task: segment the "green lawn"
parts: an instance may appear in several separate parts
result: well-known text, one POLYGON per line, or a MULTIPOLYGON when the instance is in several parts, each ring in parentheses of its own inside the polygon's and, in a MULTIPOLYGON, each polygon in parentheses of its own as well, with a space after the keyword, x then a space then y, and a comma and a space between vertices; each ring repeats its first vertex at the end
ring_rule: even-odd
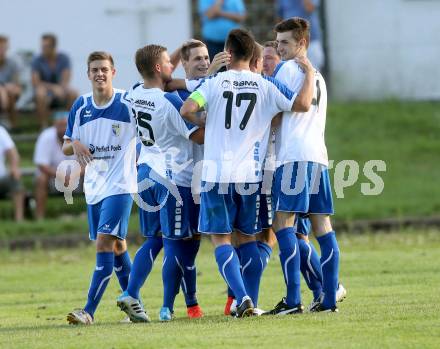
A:
POLYGON ((334 160, 335 164, 342 160, 356 160, 360 166, 359 182, 344 191, 345 198, 335 200, 337 217, 349 220, 355 218, 377 218, 438 215, 440 211, 440 186, 437 182, 440 171, 439 153, 440 149, 440 103, 428 102, 398 102, 391 101, 372 103, 331 103, 327 114, 326 141, 330 159, 334 160), (378 196, 365 196, 361 194, 361 182, 369 183, 362 170, 366 161, 377 159, 385 161, 388 170, 384 173, 379 173, 385 183, 383 193, 378 196))
MULTIPOLYGON (((156 320, 161 303, 160 256, 142 292, 143 300, 154 322, 150 324, 120 324, 123 315, 115 305, 115 299, 119 293, 116 278, 113 278, 96 314, 96 324, 90 328, 66 326, 65 316, 68 311, 84 304, 91 271, 94 265, 94 251, 92 246, 79 250, 65 250, 26 252, 1 251, 0 268, 0 348, 246 348, 438 348, 440 343, 439 302, 440 267, 438 260, 440 249, 440 233, 436 231, 412 231, 381 235, 340 236, 341 258, 341 280, 348 291, 348 297, 340 306, 339 314, 312 314, 275 318, 232 319, 221 315, 225 299, 225 286, 217 271, 210 244, 204 240, 197 263, 199 274, 199 301, 206 314, 204 320, 192 321, 186 319, 182 295, 177 296, 176 319, 170 323, 160 323, 156 320)), ((284 290, 277 253, 274 253, 262 280, 260 307, 267 309, 279 300, 284 290)), ((312 296, 303 286, 303 301, 307 304, 312 296)))

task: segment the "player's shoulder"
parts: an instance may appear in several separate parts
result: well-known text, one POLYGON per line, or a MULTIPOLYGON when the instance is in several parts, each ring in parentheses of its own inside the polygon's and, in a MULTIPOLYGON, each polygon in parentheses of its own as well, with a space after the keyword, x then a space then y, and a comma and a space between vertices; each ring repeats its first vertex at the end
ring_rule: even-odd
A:
POLYGON ((182 102, 186 100, 189 96, 191 94, 188 90, 184 89, 179 89, 173 92, 182 100, 182 102))
POLYGON ((294 59, 286 61, 281 61, 277 66, 274 71, 272 75, 272 77, 278 77, 285 74, 304 73, 303 69, 300 66, 294 59))
POLYGON ((129 92, 130 91, 138 90, 143 84, 143 81, 138 81, 130 88, 129 92))
POLYGON ((92 104, 92 92, 88 92, 88 93, 83 94, 78 97, 73 104, 71 110, 75 112, 89 104, 92 104))
POLYGON ((206 83, 217 79, 221 79, 224 75, 227 72, 218 72, 203 78, 198 81, 199 82, 197 86, 196 86, 194 90, 195 90, 202 86, 206 83))
POLYGON ((173 108, 179 113, 180 113, 180 108, 182 107, 183 103, 183 101, 178 94, 170 92, 166 92, 162 95, 165 100, 168 107, 172 107, 173 108))
POLYGON ((114 97, 114 101, 117 103, 121 103, 125 104, 129 103, 128 94, 127 90, 115 88, 113 89, 114 97))

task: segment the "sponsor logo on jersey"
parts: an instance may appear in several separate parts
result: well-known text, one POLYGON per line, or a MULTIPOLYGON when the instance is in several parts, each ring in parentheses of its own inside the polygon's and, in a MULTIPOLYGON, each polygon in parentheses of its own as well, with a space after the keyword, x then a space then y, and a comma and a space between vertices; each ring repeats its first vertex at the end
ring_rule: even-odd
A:
POLYGON ((89 144, 89 150, 92 155, 96 152, 102 152, 117 151, 121 151, 122 149, 121 145, 114 145, 100 146, 96 146, 92 144, 89 144))
POLYGON ((225 89, 229 89, 231 86, 231 82, 228 80, 223 80, 221 84, 221 87, 225 89))
POLYGON ((92 116, 91 110, 87 110, 87 108, 85 111, 84 118, 87 118, 92 116))
POLYGON ((112 124, 112 132, 114 136, 118 137, 120 134, 120 124, 112 124))
POLYGON ((145 100, 139 100, 139 99, 135 101, 135 105, 136 104, 140 105, 154 108, 155 106, 154 102, 145 100))
POLYGON ((233 84, 234 87, 253 87, 258 88, 258 83, 255 81, 234 81, 233 84))

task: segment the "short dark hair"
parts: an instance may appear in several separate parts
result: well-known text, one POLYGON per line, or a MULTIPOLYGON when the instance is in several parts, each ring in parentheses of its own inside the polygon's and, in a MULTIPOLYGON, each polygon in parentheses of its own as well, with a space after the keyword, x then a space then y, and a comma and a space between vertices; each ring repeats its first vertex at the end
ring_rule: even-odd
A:
POLYGON ((138 49, 135 55, 135 63, 138 70, 142 77, 153 78, 155 74, 154 66, 159 60, 161 56, 162 52, 167 51, 166 47, 161 46, 152 44, 153 45, 148 45, 138 49))
POLYGON ((205 43, 199 40, 192 39, 184 43, 181 48, 180 55, 181 60, 189 61, 190 53, 191 49, 201 47, 207 47, 205 43))
POLYGON ((244 29, 234 29, 230 31, 226 40, 225 47, 230 50, 231 50, 236 59, 240 60, 244 60, 246 61, 251 59, 253 55, 254 47, 254 43, 255 41, 252 33, 244 29))
POLYGON ((55 34, 50 33, 46 33, 41 36, 42 41, 43 40, 51 40, 53 47, 56 47, 57 45, 57 38, 55 34))
POLYGON ((309 21, 303 18, 297 17, 292 17, 281 22, 276 25, 274 29, 276 33, 281 33, 291 31, 294 39, 298 41, 302 39, 306 39, 306 45, 308 46, 310 42, 310 25, 309 21))
POLYGON ((99 60, 108 60, 111 64, 112 67, 114 67, 114 61, 112 56, 110 53, 103 51, 95 51, 91 53, 90 53, 87 59, 87 66, 89 71, 90 64, 91 62, 99 60))
POLYGON ((6 43, 10 40, 9 39, 7 36, 0 34, 0 43, 6 43))

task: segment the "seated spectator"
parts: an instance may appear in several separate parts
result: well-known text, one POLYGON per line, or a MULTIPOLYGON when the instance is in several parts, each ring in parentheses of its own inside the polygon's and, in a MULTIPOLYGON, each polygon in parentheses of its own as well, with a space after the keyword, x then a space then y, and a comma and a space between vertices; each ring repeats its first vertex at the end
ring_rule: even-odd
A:
POLYGON ((17 126, 17 115, 15 105, 21 93, 21 87, 19 83, 18 68, 16 63, 6 55, 9 47, 9 41, 6 36, 0 35, 0 113, 5 111, 8 115, 11 127, 14 128, 17 126))
POLYGON ((281 61, 281 57, 279 55, 277 51, 278 46, 276 41, 268 41, 264 43, 263 58, 263 74, 267 76, 272 76, 274 71, 277 66, 281 61))
POLYGON ((62 153, 63 138, 67 124, 68 112, 59 111, 54 113, 54 118, 53 126, 46 129, 40 134, 37 140, 34 153, 34 162, 37 167, 35 195, 36 203, 36 219, 43 219, 45 215, 46 204, 48 193, 59 193, 55 186, 55 178, 58 165, 64 160, 75 160, 75 156, 67 156, 62 153))
POLYGON ((76 91, 72 89, 69 85, 71 77, 71 67, 70 60, 67 55, 57 52, 57 39, 55 35, 51 34, 44 34, 41 39, 42 53, 33 60, 32 65, 32 82, 35 89, 35 99, 37 112, 41 129, 46 127, 49 113, 49 108, 54 109, 62 109, 69 110, 74 101, 78 95, 76 91))
POLYGON ((4 127, 0 126, 0 197, 4 197, 9 194, 12 196, 15 212, 14 210, 15 220, 18 221, 22 221, 24 213, 24 190, 21 183, 20 160, 18 152, 10 136, 4 127), (4 159, 6 158, 9 164, 9 174, 4 159))

